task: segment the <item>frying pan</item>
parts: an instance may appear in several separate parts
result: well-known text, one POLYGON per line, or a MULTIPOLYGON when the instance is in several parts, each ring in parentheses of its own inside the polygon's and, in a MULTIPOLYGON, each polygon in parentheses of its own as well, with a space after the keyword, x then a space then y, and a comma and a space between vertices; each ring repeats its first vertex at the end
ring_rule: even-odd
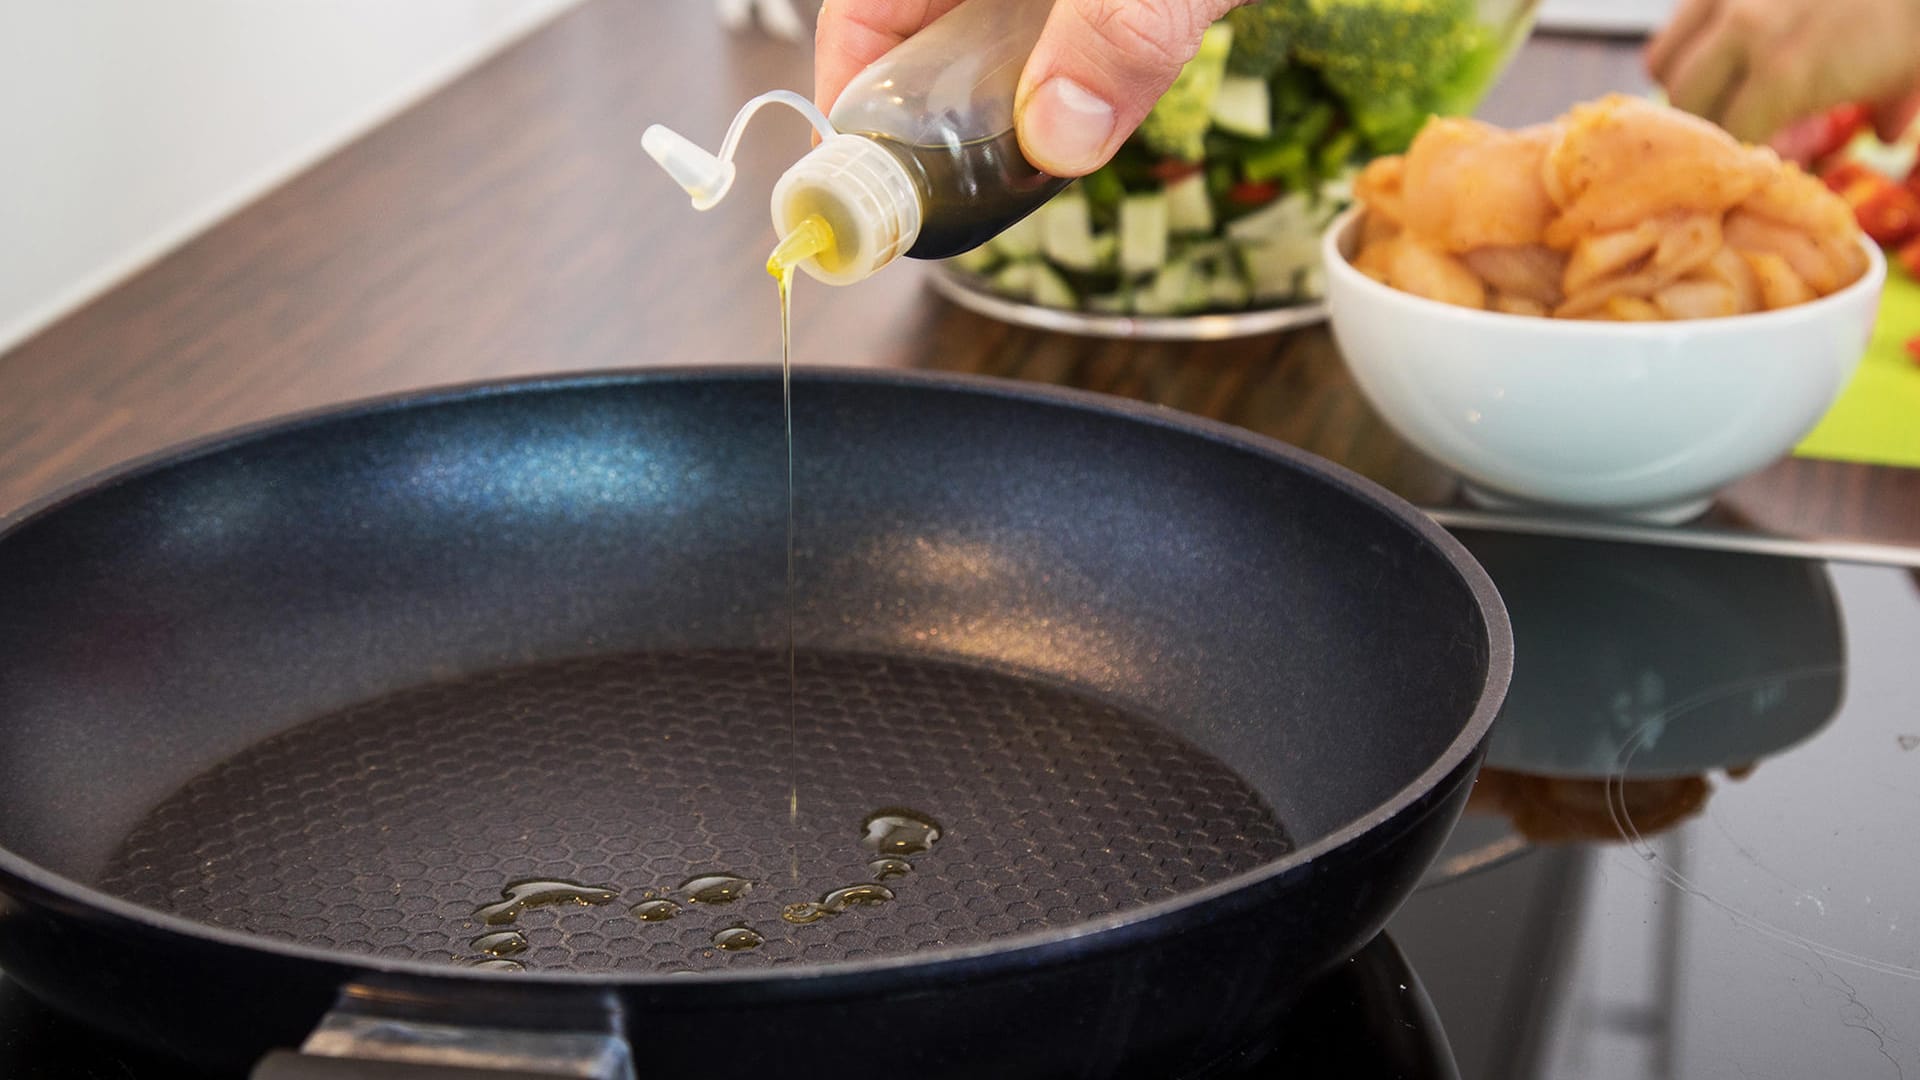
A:
POLYGON ((1229 1054, 1313 978, 1361 948, 1407 896, 1457 818, 1510 672, 1509 628, 1491 583, 1459 545, 1400 500, 1296 449, 1170 411, 1054 388, 922 374, 798 373, 794 586, 788 606, 787 481, 778 372, 725 368, 514 382, 388 399, 260 427, 134 464, 18 516, 0 537, 0 964, 35 996, 93 1026, 210 1069, 267 1077, 748 1075, 1186 1076, 1229 1054), (786 906, 884 876, 871 861, 893 852, 913 868, 883 881, 892 900, 790 924, 786 906), (594 901, 477 915, 514 883, 541 877, 601 888, 594 901), (526 939, 519 972, 481 967, 480 934, 506 929, 526 939), (685 878, 725 872, 749 883, 710 905, 685 878), (883 811, 938 825, 893 850, 883 811), (626 910, 651 898, 673 901, 675 918, 645 923, 626 910), (718 946, 744 926, 764 943, 742 952, 718 946))

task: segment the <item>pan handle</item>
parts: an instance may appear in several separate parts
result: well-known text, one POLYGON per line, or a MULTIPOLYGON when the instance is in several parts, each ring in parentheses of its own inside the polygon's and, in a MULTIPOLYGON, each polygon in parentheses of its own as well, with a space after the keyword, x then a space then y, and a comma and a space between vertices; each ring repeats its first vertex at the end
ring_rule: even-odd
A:
POLYGON ((580 1024, 551 1027, 468 1025, 410 1015, 405 1003, 351 986, 297 1051, 277 1051, 262 1059, 251 1072, 251 1080, 636 1080, 630 1049, 617 1027, 618 1008, 610 1002, 601 1013, 607 1021, 599 1030, 583 1030, 580 1024))

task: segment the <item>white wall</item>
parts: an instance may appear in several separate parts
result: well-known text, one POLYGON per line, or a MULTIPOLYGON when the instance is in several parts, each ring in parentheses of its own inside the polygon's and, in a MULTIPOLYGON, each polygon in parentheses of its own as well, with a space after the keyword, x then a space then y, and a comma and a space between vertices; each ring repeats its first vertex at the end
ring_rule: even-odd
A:
POLYGON ((574 0, 0 0, 0 352, 478 61, 574 0))

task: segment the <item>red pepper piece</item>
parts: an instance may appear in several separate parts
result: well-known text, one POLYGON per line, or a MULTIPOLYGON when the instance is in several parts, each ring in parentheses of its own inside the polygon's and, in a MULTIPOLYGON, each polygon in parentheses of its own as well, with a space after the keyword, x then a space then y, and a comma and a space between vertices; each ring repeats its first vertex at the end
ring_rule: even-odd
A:
POLYGON ((1854 206, 1861 229, 1871 238, 1883 246, 1902 245, 1920 234, 1920 196, 1890 181, 1854 206))
POLYGON ((1196 162, 1189 162, 1176 158, 1167 158, 1159 161, 1150 167, 1149 174, 1163 183, 1173 183, 1199 172, 1203 169, 1203 165, 1196 162))
POLYGON ((1915 278, 1920 280, 1920 238, 1916 238, 1909 241, 1900 248, 1896 256, 1897 262, 1907 273, 1915 278))
POLYGON ((1272 201, 1280 195, 1280 189, 1277 183, 1269 181, 1260 182, 1250 181, 1239 181, 1228 189, 1227 196, 1228 200, 1239 206, 1247 207, 1258 206, 1272 201))

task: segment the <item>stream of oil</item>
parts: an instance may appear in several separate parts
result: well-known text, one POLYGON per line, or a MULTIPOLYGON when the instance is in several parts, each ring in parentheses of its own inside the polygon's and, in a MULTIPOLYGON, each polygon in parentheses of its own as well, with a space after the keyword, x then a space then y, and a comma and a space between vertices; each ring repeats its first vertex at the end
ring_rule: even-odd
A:
POLYGON ((820 215, 809 215, 781 240, 767 260, 766 270, 778 283, 781 329, 783 413, 786 448, 786 575, 785 586, 786 644, 789 690, 788 704, 790 780, 789 798, 791 877, 796 883, 800 879, 798 852, 797 650, 795 628, 796 586, 795 557, 795 501, 791 374, 791 305, 792 287, 796 268, 805 260, 831 251, 835 245, 833 231, 820 215))

